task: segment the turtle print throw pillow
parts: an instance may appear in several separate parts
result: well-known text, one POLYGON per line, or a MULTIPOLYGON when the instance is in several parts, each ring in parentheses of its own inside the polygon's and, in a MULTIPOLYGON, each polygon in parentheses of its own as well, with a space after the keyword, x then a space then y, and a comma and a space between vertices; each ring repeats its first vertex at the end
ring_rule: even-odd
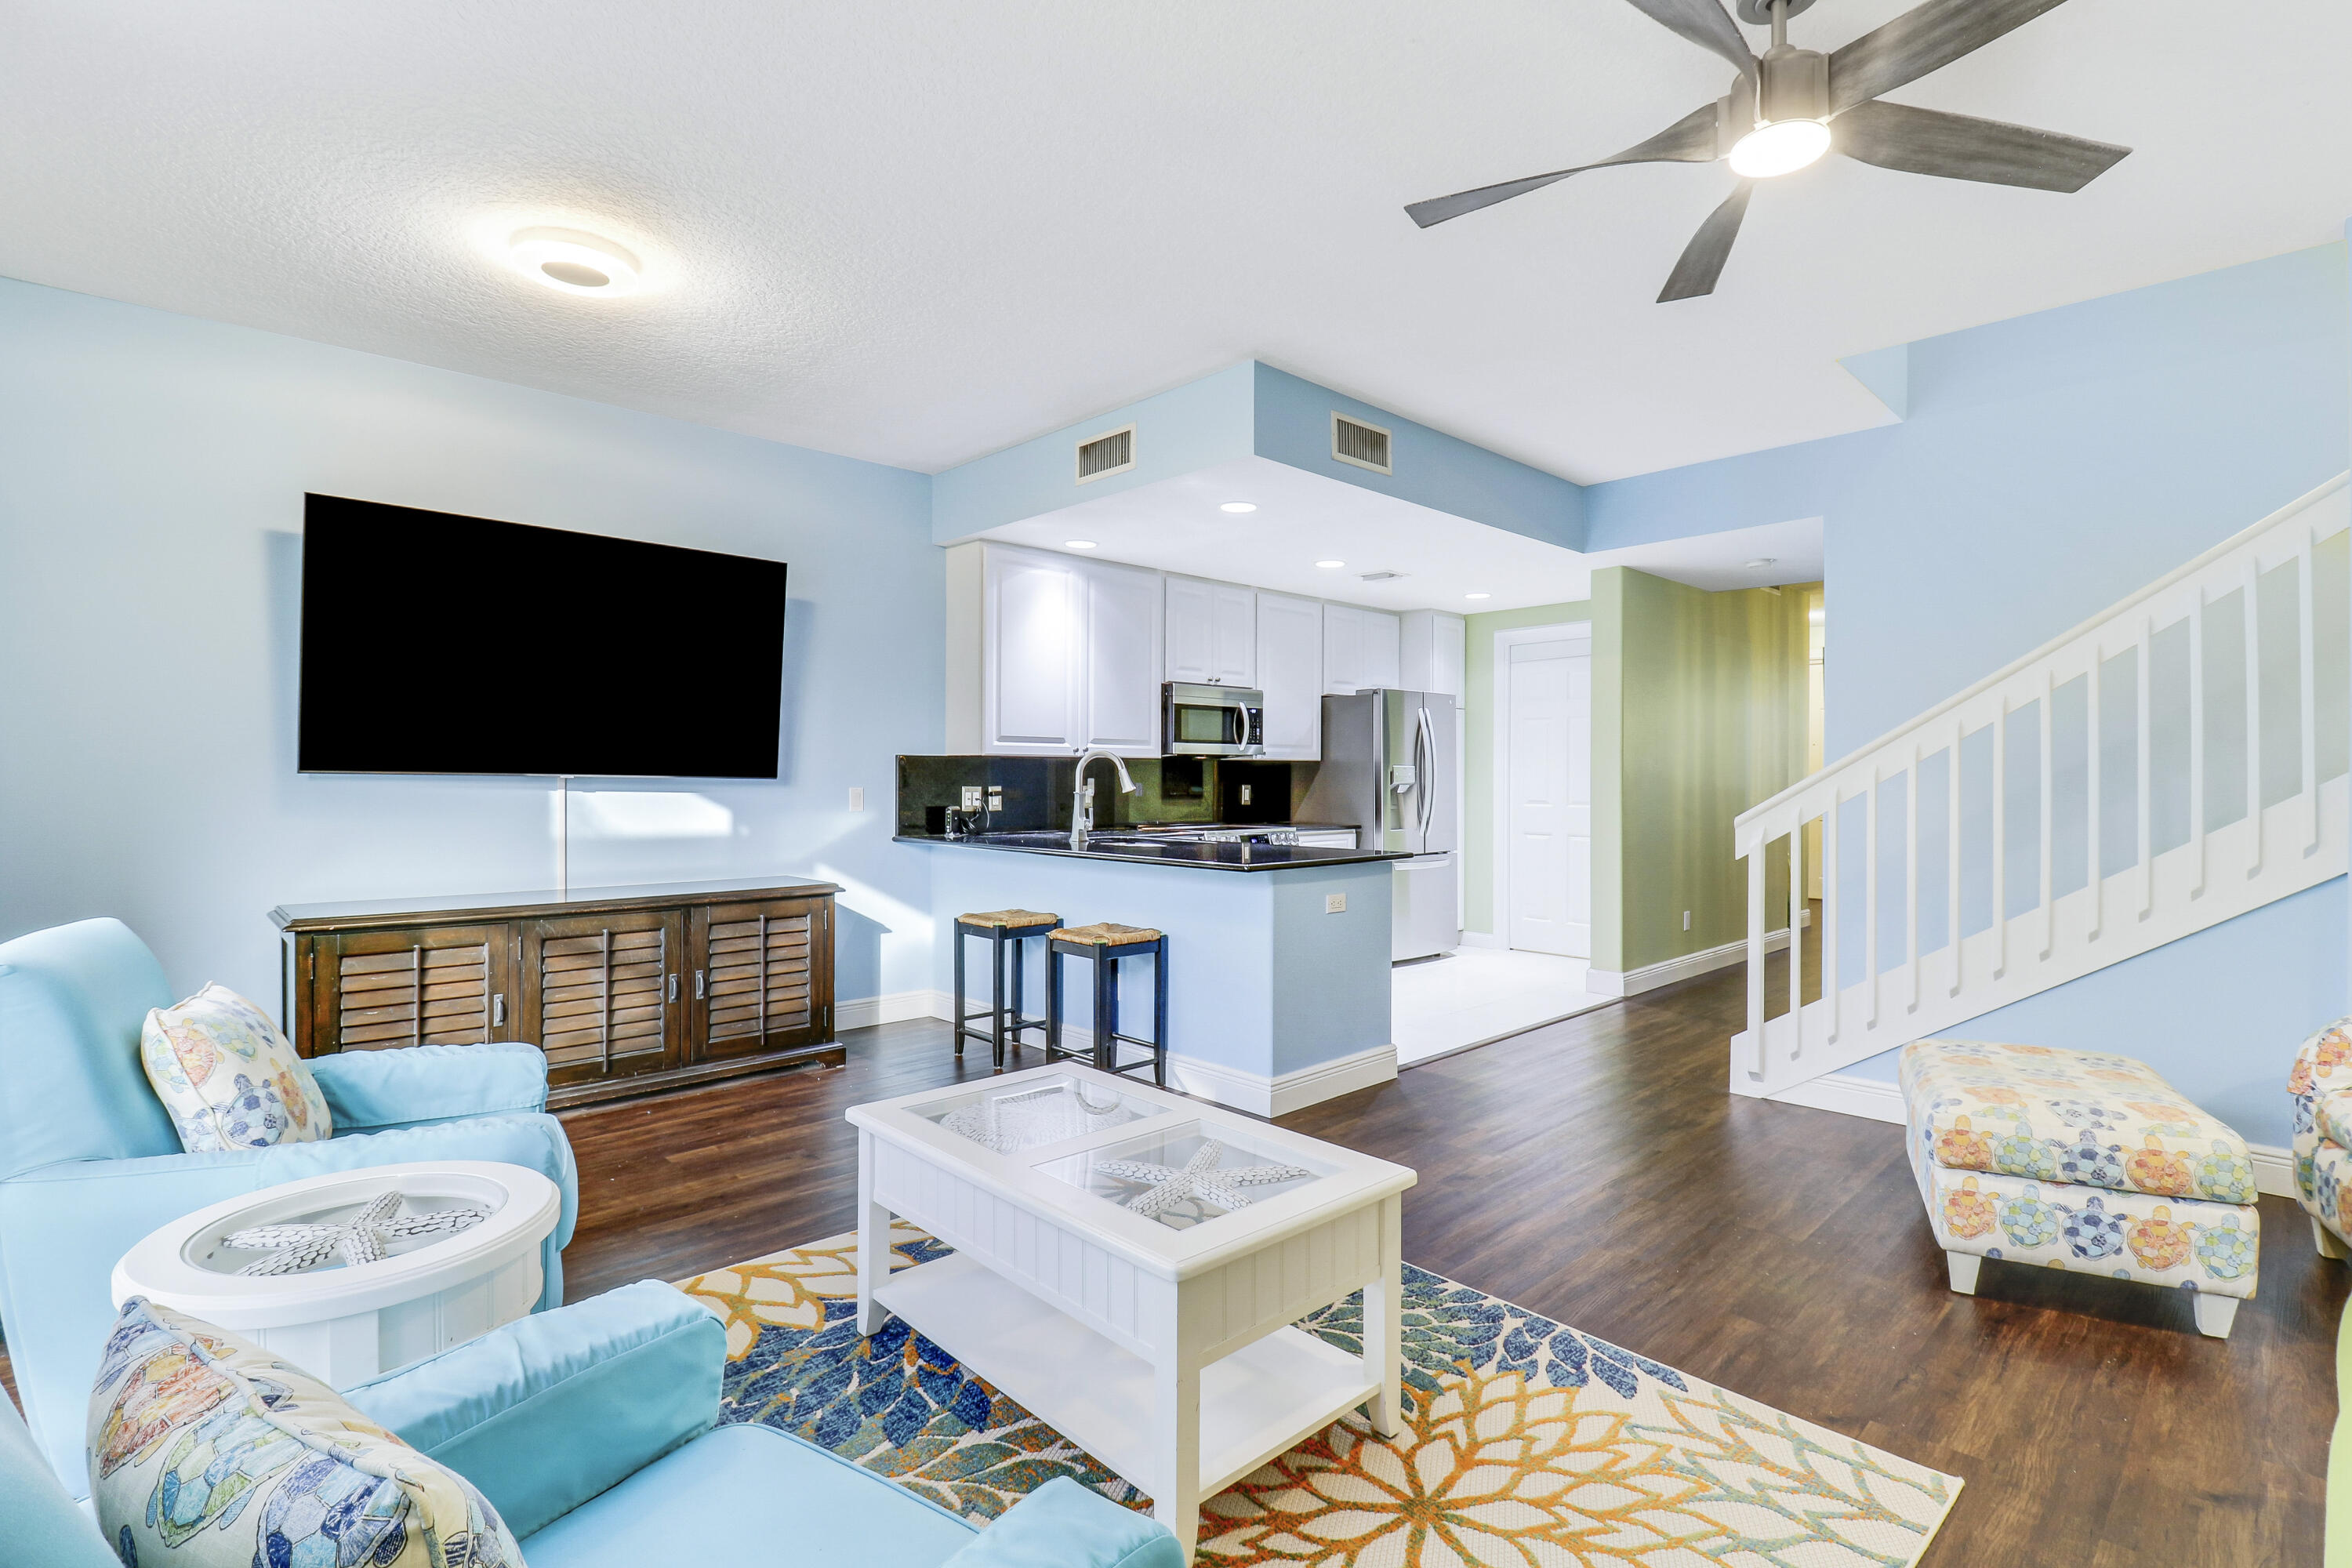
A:
POLYGON ((523 1568, 517 1544, 491 1505, 465 1479, 360 1415, 318 1380, 226 1331, 135 1298, 124 1305, 105 1348, 89 1406, 87 1434, 93 1511, 121 1563, 168 1568, 253 1568, 257 1565, 364 1564, 368 1568, 523 1568))
POLYGON ((185 1152, 213 1152, 327 1139, 332 1135, 331 1112, 307 1066, 268 1016, 252 1003, 218 984, 208 984, 196 994, 171 1007, 150 1010, 142 1033, 142 1062, 150 1082, 172 1117, 185 1152))

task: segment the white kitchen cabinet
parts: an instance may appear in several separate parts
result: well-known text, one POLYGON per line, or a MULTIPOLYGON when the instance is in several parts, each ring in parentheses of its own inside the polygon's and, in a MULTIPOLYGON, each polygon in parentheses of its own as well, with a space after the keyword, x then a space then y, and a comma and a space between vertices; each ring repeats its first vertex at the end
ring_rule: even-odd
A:
POLYGON ((1460 699, 1465 690, 1466 621, 1463 616, 1440 611, 1415 610, 1401 616, 1402 648, 1400 674, 1396 684, 1405 689, 1440 692, 1460 699))
POLYGON ((1256 684, 1256 591, 1244 586, 1171 575, 1165 579, 1166 680, 1249 687, 1256 684))
POLYGON ((1399 616, 1391 613, 1333 603, 1324 605, 1323 691, 1335 695, 1348 695, 1365 689, 1399 686, 1402 627, 1399 616))
POLYGON ((1078 562, 1052 552, 988 545, 982 549, 981 625, 981 751, 993 753, 1067 755, 1082 745, 1084 658, 1078 562))
POLYGON ((1161 754, 1160 670, 1164 595, 1160 573, 1102 561, 1078 563, 1078 596, 1082 608, 1084 744, 1128 755, 1156 757, 1161 754))
POLYGON ((1257 685, 1265 696, 1264 721, 1265 757, 1276 760, 1320 760, 1320 700, 1323 693, 1324 604, 1315 600, 1262 591, 1255 593, 1257 685))

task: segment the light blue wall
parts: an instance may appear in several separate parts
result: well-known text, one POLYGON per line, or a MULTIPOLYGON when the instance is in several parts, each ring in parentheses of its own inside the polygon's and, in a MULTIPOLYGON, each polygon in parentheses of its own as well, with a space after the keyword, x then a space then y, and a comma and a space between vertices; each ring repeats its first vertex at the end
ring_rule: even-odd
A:
POLYGON ((999 526, 1255 455, 1454 515, 1574 549, 1583 548, 1582 487, 1262 363, 1246 363, 942 472, 935 478, 932 536, 941 545, 968 539, 999 526), (1330 415, 1334 410, 1391 430, 1393 475, 1384 475, 1332 458, 1330 415), (1079 484, 1075 474, 1076 443, 1130 423, 1136 425, 1135 468, 1079 484))
POLYGON ((1255 365, 1255 451, 1259 456, 1463 518, 1580 552, 1585 546, 1584 488, 1262 363, 1255 365), (1391 430, 1391 475, 1384 475, 1333 458, 1330 416, 1334 411, 1391 430))
POLYGON ((941 472, 934 479, 932 538, 944 546, 1004 524, 1250 456, 1254 387, 1251 363, 1245 363, 941 472), (1076 472, 1076 444, 1131 423, 1136 426, 1133 469, 1077 483, 1076 472))
MULTIPOLYGON (((462 374, 14 282, 0 283, 0 936, 90 915, 120 915, 147 938, 183 992, 215 979, 277 1009, 276 903, 542 888, 553 879, 551 784, 521 779, 300 776, 293 765, 301 496, 310 490, 782 559, 791 563, 782 778, 777 783, 614 784, 671 800, 589 803, 574 824, 574 885, 717 876, 822 876, 845 883, 837 989, 845 999, 930 985, 928 860, 889 840, 895 753, 941 744, 942 569, 929 536, 928 478, 462 374), (866 813, 845 810, 849 786, 866 789, 866 813)), ((418 647, 395 624, 375 628, 385 659, 353 692, 387 714, 428 710, 438 680, 511 681, 523 702, 535 680, 594 679, 551 648, 506 646, 488 602, 477 636, 455 647, 418 647)), ((647 647, 644 652, 693 678, 693 649, 647 647)))
MULTIPOLYGON (((2347 468, 2352 424, 2352 298, 2346 247, 2338 243, 1914 343, 1904 356, 1905 422, 1860 433, 1601 485, 1586 492, 1592 550, 1817 515, 1823 518, 1827 564, 1826 752, 1832 760, 1907 720, 2347 468)), ((2303 1035, 2346 1010, 2344 885, 2341 880, 1973 1023, 1961 1032, 2120 1050, 2144 1058, 2260 1142, 2286 1142, 2284 1074, 2303 1035)), ((1891 1080, 1892 1054, 1846 1070, 1891 1080)))

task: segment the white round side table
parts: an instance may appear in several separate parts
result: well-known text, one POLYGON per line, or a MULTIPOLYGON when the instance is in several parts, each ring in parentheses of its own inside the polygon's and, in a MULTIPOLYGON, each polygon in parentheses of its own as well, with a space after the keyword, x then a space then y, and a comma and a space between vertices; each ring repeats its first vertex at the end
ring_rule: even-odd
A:
POLYGON ((560 1215, 561 1192, 546 1176, 522 1166, 491 1162, 425 1162, 386 1165, 300 1180, 227 1200, 171 1221, 131 1247, 112 1270, 111 1290, 116 1306, 136 1295, 237 1333, 340 1390, 421 1359, 529 1314, 544 1288, 541 1248, 560 1215), (262 1247, 248 1232, 287 1226, 266 1239, 292 1245, 262 1247))

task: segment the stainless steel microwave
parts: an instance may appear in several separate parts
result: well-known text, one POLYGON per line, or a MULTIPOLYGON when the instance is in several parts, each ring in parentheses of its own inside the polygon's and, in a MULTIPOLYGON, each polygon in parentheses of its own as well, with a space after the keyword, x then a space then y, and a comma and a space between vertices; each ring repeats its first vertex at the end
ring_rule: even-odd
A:
POLYGON ((1164 684, 1163 710, 1163 752, 1169 755, 1249 756, 1263 753, 1263 695, 1259 690, 1218 685, 1171 681, 1164 684))

